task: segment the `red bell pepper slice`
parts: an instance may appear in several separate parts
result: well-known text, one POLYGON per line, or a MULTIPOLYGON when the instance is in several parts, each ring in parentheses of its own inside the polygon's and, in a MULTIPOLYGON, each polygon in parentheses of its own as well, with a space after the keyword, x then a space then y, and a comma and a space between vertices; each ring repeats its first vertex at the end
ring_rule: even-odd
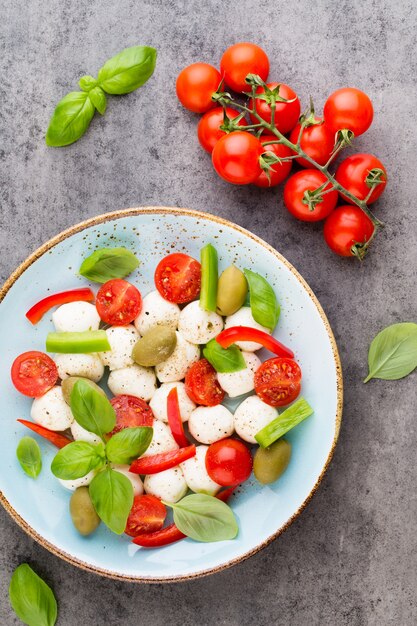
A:
POLYGON ((224 348, 227 348, 237 341, 250 341, 260 343, 265 348, 276 354, 277 356, 285 358, 294 358, 294 353, 288 348, 269 334, 253 328, 242 326, 234 326, 223 331, 216 337, 216 341, 224 348))
POLYGON ((71 443, 73 441, 66 436, 54 431, 52 431, 42 426, 32 422, 21 419, 16 420, 36 433, 49 441, 57 447, 62 448, 71 443))
POLYGON ((169 393, 167 397, 167 410, 168 422, 173 436, 176 442, 181 448, 189 446, 190 443, 185 435, 179 407, 178 392, 175 386, 169 393))
POLYGON ((27 319, 33 324, 35 324, 40 321, 44 314, 52 308, 64 304, 76 301, 82 301, 89 302, 93 301, 95 297, 93 292, 88 288, 80 288, 58 293, 48 296, 32 306, 26 314, 27 319))
POLYGON ((144 475, 155 474, 170 469, 191 458, 196 455, 196 446, 193 444, 190 446, 176 450, 140 458, 134 461, 131 465, 129 471, 137 474, 144 475))
POLYGON ((159 547, 173 543, 186 537, 176 526, 173 522, 172 524, 158 531, 150 533, 144 533, 137 536, 133 541, 134 544, 148 548, 159 547))

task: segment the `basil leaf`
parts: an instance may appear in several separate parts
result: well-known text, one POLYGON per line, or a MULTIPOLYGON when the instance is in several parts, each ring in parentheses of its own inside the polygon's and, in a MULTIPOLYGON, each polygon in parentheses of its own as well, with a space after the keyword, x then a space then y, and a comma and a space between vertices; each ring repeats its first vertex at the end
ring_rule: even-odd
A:
POLYGON ((278 321, 280 313, 280 308, 274 291, 268 281, 260 275, 245 268, 244 273, 249 285, 250 304, 252 315, 256 322, 273 331, 278 321))
POLYGON ((104 465, 106 459, 104 451, 104 444, 100 443, 95 445, 84 441, 74 441, 63 448, 57 453, 52 462, 51 467, 52 473, 58 478, 66 480, 71 480, 81 478, 85 476, 91 471, 99 467, 104 465))
POLYGON ((24 563, 17 567, 12 576, 9 588, 9 597, 12 608, 20 619, 29 626, 55 626, 57 618, 57 603, 54 595, 51 589, 33 570, 28 564, 24 563))
POLYGON ((35 478, 39 475, 42 467, 42 463, 40 447, 35 439, 26 435, 20 441, 17 447, 16 454, 23 471, 30 477, 35 478))
POLYGON ((212 496, 201 494, 192 494, 184 498, 175 504, 164 503, 173 508, 174 523, 182 533, 197 541, 208 542, 221 541, 235 538, 238 532, 238 525, 233 512, 227 504, 212 496))
POLYGON ((153 436, 153 429, 149 427, 133 427, 124 429, 112 436, 106 445, 106 452, 108 460, 117 464, 129 464, 140 456, 146 451, 150 444, 153 436))
POLYGON ((70 407, 76 421, 85 429, 97 435, 103 439, 105 434, 113 430, 116 422, 116 415, 113 407, 107 398, 83 380, 78 380, 75 384, 71 393, 70 402, 70 407))
POLYGON ((95 476, 89 487, 89 493, 95 509, 102 521, 114 532, 121 535, 125 529, 128 516, 132 507, 134 495, 132 485, 128 478, 119 472, 115 471, 110 468, 107 468, 95 476))
POLYGON ((116 248, 102 248, 94 252, 84 260, 80 268, 79 273, 86 278, 92 281, 100 283, 104 283, 113 278, 123 278, 135 270, 139 265, 139 261, 135 255, 129 250, 123 247, 116 248))
POLYGON ((48 146, 58 147, 71 144, 78 140, 86 131, 94 114, 95 109, 87 93, 85 92, 69 92, 58 104, 51 119, 46 135, 46 142, 48 146))
POLYGON ((96 108, 101 115, 104 115, 107 106, 107 102, 105 94, 101 88, 97 86, 89 91, 88 95, 95 108, 96 108))
POLYGON ((89 75, 88 75, 81 77, 79 81, 79 87, 80 87, 82 91, 88 92, 93 89, 98 85, 98 80, 93 77, 89 75))
POLYGON ((121 52, 107 61, 98 73, 98 79, 100 87, 109 94, 113 94, 120 95, 129 93, 141 86, 150 78, 154 71, 156 61, 157 53, 154 48, 145 46, 134 46, 125 49, 121 52))
POLYGON ((406 322, 391 325, 381 331, 373 340, 370 346, 368 357, 369 373, 364 381, 365 383, 373 378, 377 378, 387 380, 396 380, 404 377, 411 373, 417 366, 417 324, 406 322))
POLYGON ((226 349, 222 348, 218 342, 214 339, 211 339, 207 344, 203 350, 203 355, 211 364, 218 373, 230 373, 240 371, 246 368, 246 364, 239 348, 235 344, 226 349))

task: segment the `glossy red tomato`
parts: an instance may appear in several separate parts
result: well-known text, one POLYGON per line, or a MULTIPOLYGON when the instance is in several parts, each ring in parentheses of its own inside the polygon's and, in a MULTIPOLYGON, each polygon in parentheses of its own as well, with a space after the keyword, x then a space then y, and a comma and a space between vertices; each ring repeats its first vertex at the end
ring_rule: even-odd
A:
POLYGON ((221 138, 216 144, 213 150, 212 157, 213 165, 217 173, 225 180, 233 184, 248 184, 253 182, 258 178, 262 171, 259 161, 260 156, 264 150, 259 140, 253 135, 248 132, 240 131, 236 131, 221 138))
POLYGON ((217 69, 209 64, 200 62, 192 64, 181 71, 177 78, 176 85, 176 90, 177 96, 183 106, 189 110, 196 113, 203 113, 216 106, 216 103, 211 99, 212 94, 216 92, 221 82, 221 76, 217 69))
POLYGON ((142 399, 131 395, 124 394, 113 397, 110 401, 116 413, 116 425, 111 434, 112 435, 126 428, 147 426, 148 427, 152 427, 154 419, 152 410, 148 404, 142 399))
POLYGON ((141 294, 135 286, 128 282, 122 279, 112 279, 103 284, 97 292, 96 301, 96 307, 101 320, 106 323, 116 326, 123 326, 132 322, 140 313, 142 306, 142 301, 141 294))
POLYGON ((20 355, 14 360, 11 370, 11 375, 12 381, 17 390, 24 395, 31 397, 40 397, 55 385, 58 379, 58 372, 56 364, 47 354, 37 351, 28 351, 20 355))
MULTIPOLYGON (((224 122, 224 111, 223 107, 217 107, 209 111, 204 114, 199 122, 197 131, 200 144, 207 152, 212 153, 214 147, 218 140, 227 133, 219 128, 224 122)), ((225 111, 228 118, 232 119, 238 116, 239 112, 232 108, 226 107, 225 111)), ((241 119, 238 123, 239 127, 248 125, 245 119, 241 119)))
MULTIPOLYGON (((295 92, 287 84, 274 82, 266 85, 271 91, 279 86, 279 96, 292 102, 276 102, 275 123, 278 130, 283 134, 287 134, 294 128, 298 121, 300 114, 300 102, 295 92)), ((269 123, 271 122, 271 108, 269 103, 262 99, 255 99, 255 109, 258 115, 264 120, 269 123)), ((255 92, 260 94, 265 93, 265 89, 259 86, 255 92)), ((258 121, 255 116, 250 115, 252 120, 255 125, 258 121)))
POLYGON ((269 73, 269 61, 268 57, 262 48, 254 44, 245 42, 235 44, 229 47, 224 53, 221 59, 220 65, 221 73, 224 78, 227 85, 232 89, 238 92, 246 92, 251 91, 251 86, 246 83, 245 79, 248 74, 255 74, 260 76, 262 80, 266 81, 269 73))
MULTIPOLYGON (((274 164, 269 173, 269 178, 264 170, 254 182, 255 185, 259 187, 273 187, 281 183, 290 173, 292 166, 292 160, 274 164)), ((282 159, 291 156, 292 152, 289 148, 281 144, 270 144, 263 147, 264 152, 271 152, 282 159)), ((260 138, 261 142, 269 141, 277 138, 272 135, 265 134, 260 138)))
POLYGON ((209 446, 205 459, 206 470, 212 480, 218 484, 224 486, 234 486, 239 484, 248 479, 251 473, 253 463, 251 454, 247 446, 238 440, 228 438, 215 442, 209 446))
POLYGON ((373 118, 373 106, 371 101, 365 93, 355 88, 342 88, 331 94, 325 103, 323 111, 325 122, 335 134, 338 130, 349 129, 357 136, 363 134, 371 125, 373 118))
MULTIPOLYGON (((334 147, 335 141, 335 134, 324 122, 306 127, 303 131, 300 146, 311 158, 321 165, 325 165, 329 159, 334 147)), ((290 139, 292 143, 297 144, 300 130, 300 124, 297 124, 291 132, 290 139)), ((297 158, 296 160, 299 165, 306 168, 311 168, 311 164, 304 158, 297 158)), ((323 118, 314 118, 320 120, 323 118)))
POLYGON ((191 400, 197 404, 207 406, 214 406, 219 404, 223 401, 225 394, 217 379, 217 373, 211 364, 206 359, 202 359, 192 365, 188 371, 185 378, 185 387, 187 394, 191 400))
POLYGON ((277 357, 268 360, 262 363, 255 374, 255 391, 262 401, 274 407, 287 405, 297 398, 300 392, 301 384, 301 369, 293 359, 277 357))
MULTIPOLYGON (((293 174, 286 183, 284 189, 284 203, 289 212, 298 219, 304 221, 313 222, 321 220, 325 218, 332 212, 336 205, 338 198, 338 193, 334 190, 327 193, 322 196, 322 201, 316 204, 312 210, 303 202, 305 191, 313 191, 317 189, 327 182, 327 177, 318 170, 310 169, 306 169, 293 174)), ((330 187, 329 182, 323 191, 330 187)))
POLYGON ((327 244, 333 252, 341 256, 347 257, 354 256, 352 250, 352 246, 357 243, 362 244, 368 242, 373 233, 374 227, 371 221, 359 207, 350 205, 342 205, 335 210, 327 219, 324 225, 324 237, 327 244))
POLYGON ((157 289, 163 298, 171 302, 178 303, 187 303, 195 299, 198 295, 200 291, 201 281, 201 266, 199 262, 186 254, 180 253, 172 253, 160 261, 156 269, 154 278, 157 289))
MULTIPOLYGON (((372 181, 376 176, 381 182, 375 186, 366 204, 370 204, 379 198, 385 189, 387 180, 386 170, 384 166, 378 158, 370 154, 358 153, 350 156, 343 161, 338 167, 335 178, 344 187, 360 200, 365 200, 371 189, 372 181), (383 170, 381 174, 373 170, 383 170)), ((354 204, 353 201, 342 194, 342 197, 349 203, 354 204)))
POLYGON ((163 526, 167 513, 165 505, 156 497, 152 495, 139 495, 134 498, 133 505, 128 517, 125 532, 130 536, 135 537, 143 533, 149 533, 159 531, 163 526))

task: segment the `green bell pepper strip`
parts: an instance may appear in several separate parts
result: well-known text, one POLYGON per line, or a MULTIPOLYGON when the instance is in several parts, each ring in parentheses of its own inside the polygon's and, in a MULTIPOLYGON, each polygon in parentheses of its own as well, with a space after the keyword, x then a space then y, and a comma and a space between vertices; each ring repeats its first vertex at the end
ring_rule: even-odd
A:
POLYGON ((111 350, 111 348, 105 330, 99 330, 95 331, 73 332, 52 332, 48 333, 46 341, 46 351, 57 353, 91 353, 102 352, 111 350))
POLYGON ((308 417, 313 414, 314 411, 307 401, 303 398, 299 398, 294 404, 289 407, 263 428, 254 436, 259 445, 264 448, 268 447, 277 440, 308 417))
POLYGON ((211 244, 207 244, 201 251, 201 280, 200 303, 201 308, 208 311, 216 311, 217 299, 218 271, 218 257, 216 249, 211 244))

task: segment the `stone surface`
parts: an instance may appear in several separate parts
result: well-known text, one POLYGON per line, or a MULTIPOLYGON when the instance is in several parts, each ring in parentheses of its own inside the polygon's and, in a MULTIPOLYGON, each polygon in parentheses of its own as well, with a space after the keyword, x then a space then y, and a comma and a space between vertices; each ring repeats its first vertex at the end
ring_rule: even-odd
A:
POLYGON ((0 624, 10 626, 20 623, 8 606, 7 589, 11 572, 21 561, 29 561, 53 585, 60 604, 59 625, 164 625, 225 624, 233 626, 278 624, 334 626, 409 625, 417 623, 416 591, 416 462, 415 374, 399 382, 373 381, 364 387, 368 344, 377 331, 392 322, 416 319, 416 180, 415 176, 417 76, 415 2, 362 2, 241 0, 233 6, 220 1, 104 0, 61 2, 1 0, 1 184, 0 242, 3 250, 0 271, 2 281, 31 251, 54 234, 87 217, 118 208, 151 204, 191 207, 219 214, 244 226, 274 245, 297 267, 319 297, 333 327, 340 348, 345 378, 345 413, 339 445, 328 475, 306 511, 279 540, 243 564, 208 578, 176 585, 138 586, 107 580, 79 571, 45 551, 22 532, 4 510, 0 509, 0 624), (198 60, 217 63, 224 48, 240 39, 261 43, 272 59, 271 78, 290 83, 305 103, 312 93, 319 112, 328 93, 341 86, 354 85, 367 91, 375 105, 375 120, 369 132, 356 141, 356 149, 376 153, 388 168, 391 183, 376 210, 387 225, 363 265, 335 257, 324 245, 320 226, 306 226, 291 219, 282 205, 282 190, 231 187, 217 178, 195 137, 196 117, 179 107, 174 92, 174 79, 181 67, 198 60), (62 149, 46 148, 44 135, 53 107, 62 95, 75 88, 78 76, 96 72, 104 60, 129 45, 145 43, 158 47, 159 56, 156 74, 144 88, 124 98, 112 98, 104 118, 96 116, 88 133, 75 145, 62 149))

